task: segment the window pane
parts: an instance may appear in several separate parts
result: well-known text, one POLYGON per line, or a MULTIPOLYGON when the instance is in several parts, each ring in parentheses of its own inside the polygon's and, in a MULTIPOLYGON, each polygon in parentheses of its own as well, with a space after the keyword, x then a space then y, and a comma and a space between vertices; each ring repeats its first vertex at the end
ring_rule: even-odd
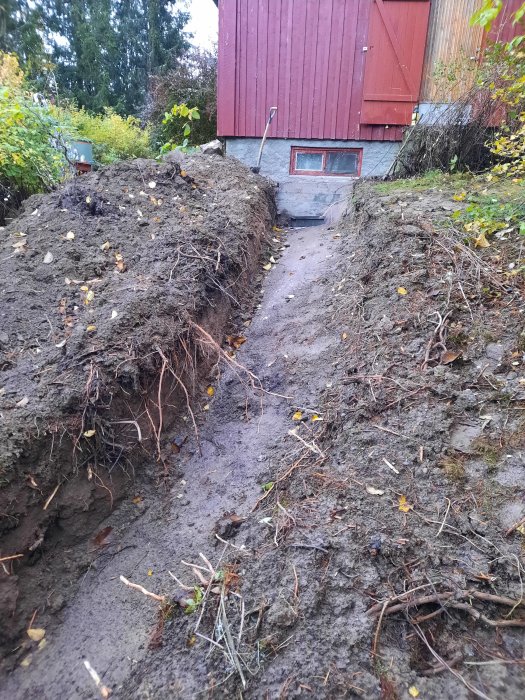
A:
POLYGON ((314 152, 296 152, 296 163, 295 170, 314 171, 318 171, 322 172, 323 168, 323 154, 314 152))
POLYGON ((340 152, 327 152, 326 171, 328 172, 342 174, 357 174, 358 170, 358 156, 356 153, 340 152))

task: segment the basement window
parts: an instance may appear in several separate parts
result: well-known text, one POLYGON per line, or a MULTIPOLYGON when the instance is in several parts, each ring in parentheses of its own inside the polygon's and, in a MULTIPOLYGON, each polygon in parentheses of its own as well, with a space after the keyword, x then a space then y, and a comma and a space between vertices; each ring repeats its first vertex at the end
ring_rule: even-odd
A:
POLYGON ((335 149, 325 148, 313 148, 291 147, 291 153, 290 174, 297 175, 348 176, 359 176, 361 169, 362 149, 349 149, 339 148, 335 149))

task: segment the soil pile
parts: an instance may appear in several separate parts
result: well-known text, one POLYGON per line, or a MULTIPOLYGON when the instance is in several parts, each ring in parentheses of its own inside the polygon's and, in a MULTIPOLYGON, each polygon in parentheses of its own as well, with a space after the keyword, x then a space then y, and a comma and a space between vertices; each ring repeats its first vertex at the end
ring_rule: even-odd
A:
MULTIPOLYGON (((262 247, 273 220, 273 190, 268 183, 235 161, 217 156, 188 156, 180 163, 139 160, 118 164, 75 179, 50 195, 30 197, 17 219, 2 232, 0 311, 0 495, 2 551, 2 569, 0 573, 0 616, 5 624, 0 642, 11 646, 30 616, 31 602, 43 598, 53 577, 48 559, 42 567, 42 553, 67 546, 90 533, 125 490, 126 475, 131 476, 137 464, 156 460, 166 472, 172 455, 178 448, 165 438, 166 430, 179 418, 191 425, 191 398, 197 382, 216 359, 202 340, 209 333, 220 342, 231 311, 246 301, 262 247)), ((53 583, 57 609, 63 605, 60 581, 53 583)))

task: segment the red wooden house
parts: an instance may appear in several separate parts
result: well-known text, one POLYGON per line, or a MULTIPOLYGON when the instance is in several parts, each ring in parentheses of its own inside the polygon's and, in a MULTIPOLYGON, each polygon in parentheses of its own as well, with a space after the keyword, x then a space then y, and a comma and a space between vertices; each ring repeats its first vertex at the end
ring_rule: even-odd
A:
MULTIPOLYGON (((398 151, 405 127, 410 124, 415 105, 434 101, 432 74, 436 63, 456 58, 463 51, 474 61, 479 55, 483 39, 481 29, 471 27, 468 20, 482 0, 219 0, 218 134, 226 141, 227 153, 254 167, 271 106, 278 109, 270 125, 261 163, 261 173, 279 182, 279 206, 295 217, 322 217, 329 206, 344 195, 352 179, 359 176, 381 176, 388 171, 398 151)), ((507 0, 509 8, 518 7, 522 0, 507 0)))

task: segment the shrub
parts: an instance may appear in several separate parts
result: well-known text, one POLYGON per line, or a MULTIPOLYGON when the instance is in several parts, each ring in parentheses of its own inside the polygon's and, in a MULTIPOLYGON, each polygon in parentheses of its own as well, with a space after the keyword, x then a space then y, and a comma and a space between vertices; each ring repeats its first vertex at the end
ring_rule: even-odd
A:
POLYGON ((69 123, 72 133, 93 142, 95 160, 101 164, 109 164, 120 159, 143 158, 153 157, 150 147, 150 136, 148 128, 143 129, 138 119, 131 116, 123 117, 114 112, 111 108, 106 108, 103 114, 91 114, 85 110, 69 105, 58 110, 64 120, 69 123))
POLYGON ((33 101, 28 93, 23 90, 23 75, 19 68, 17 58, 3 53, 0 57, 0 75, 2 82, 0 89, 0 183, 1 195, 0 218, 4 219, 8 211, 17 207, 22 199, 34 193, 49 190, 61 180, 66 172, 67 163, 62 146, 63 140, 63 128, 50 109, 33 101))

